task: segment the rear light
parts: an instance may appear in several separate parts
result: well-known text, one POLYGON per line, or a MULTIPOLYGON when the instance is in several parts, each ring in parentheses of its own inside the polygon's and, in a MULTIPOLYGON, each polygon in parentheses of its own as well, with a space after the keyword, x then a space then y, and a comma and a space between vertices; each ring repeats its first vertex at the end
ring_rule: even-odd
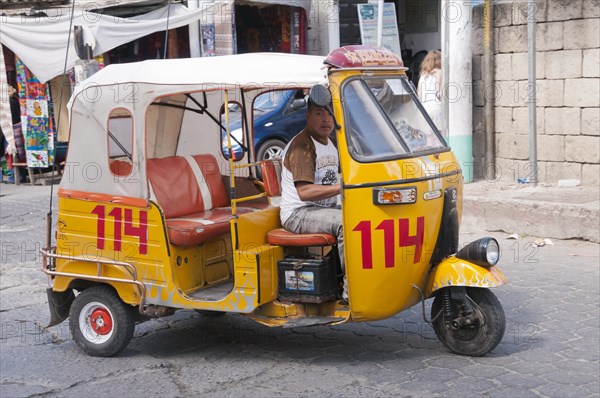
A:
POLYGON ((407 188, 377 188, 373 189, 373 203, 377 205, 402 204, 408 204, 416 202, 417 191, 416 187, 411 187, 407 188))
POLYGON ((423 196, 424 200, 431 200, 439 198, 442 196, 442 190, 432 190, 434 191, 429 191, 424 193, 423 196))

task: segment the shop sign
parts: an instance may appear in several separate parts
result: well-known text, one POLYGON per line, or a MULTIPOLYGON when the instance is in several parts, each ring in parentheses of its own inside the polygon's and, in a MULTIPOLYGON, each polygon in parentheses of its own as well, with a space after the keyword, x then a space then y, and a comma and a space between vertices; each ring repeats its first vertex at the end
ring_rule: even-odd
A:
POLYGON ((331 52, 326 58, 325 63, 340 68, 380 67, 403 67, 403 62, 400 56, 385 48, 359 45, 342 47, 331 52))
MULTIPOLYGON (((367 45, 376 46, 378 33, 378 4, 372 3, 357 4, 360 29, 361 33, 361 41, 363 45, 367 45)), ((396 15, 395 3, 385 3, 383 8, 382 37, 381 45, 396 54, 400 55, 401 53, 399 34, 396 15)))

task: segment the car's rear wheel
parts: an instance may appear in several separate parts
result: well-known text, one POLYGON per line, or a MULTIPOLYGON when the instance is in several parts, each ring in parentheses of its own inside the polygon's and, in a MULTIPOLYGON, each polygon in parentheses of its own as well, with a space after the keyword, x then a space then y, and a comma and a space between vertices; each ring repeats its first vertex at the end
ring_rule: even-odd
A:
POLYGON ((271 139, 266 141, 262 144, 258 150, 256 158, 258 162, 259 161, 271 159, 276 158, 280 158, 286 145, 283 141, 276 139, 271 139))

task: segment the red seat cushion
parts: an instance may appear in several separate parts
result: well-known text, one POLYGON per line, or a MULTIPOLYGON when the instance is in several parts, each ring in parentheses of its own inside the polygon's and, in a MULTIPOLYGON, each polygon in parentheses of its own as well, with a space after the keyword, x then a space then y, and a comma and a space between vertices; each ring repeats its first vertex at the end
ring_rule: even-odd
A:
MULTIPOLYGON (((171 243, 178 246, 186 246, 197 245, 216 237, 230 232, 231 209, 217 161, 213 155, 205 154, 190 156, 176 156, 164 158, 147 159, 147 172, 152 193, 164 213, 168 236, 171 243)), ((237 207, 237 214, 245 214, 259 209, 263 206, 248 203, 246 207, 237 207)))
POLYGON ((147 172, 153 192, 167 219, 180 217, 219 207, 228 206, 228 202, 225 187, 222 181, 218 164, 214 156, 205 154, 185 157, 177 156, 163 158, 147 159, 147 172))
MULTIPOLYGON (((187 215, 182 217, 167 219, 166 222, 169 239, 172 244, 179 246, 186 246, 197 245, 221 235, 230 233, 230 226, 229 221, 232 216, 230 207, 222 207, 224 208, 214 209, 187 215)), ((237 214, 245 214, 254 211, 255 209, 237 207, 237 214)))
POLYGON ((265 191, 269 197, 274 197, 281 196, 281 187, 280 183, 281 179, 281 160, 277 158, 262 161, 260 165, 261 169, 262 176, 262 180, 264 185, 265 191))
POLYGON ((268 231, 267 238, 268 244, 283 246, 333 246, 336 242, 336 238, 332 235, 324 233, 304 234, 297 234, 287 231, 282 228, 268 231))

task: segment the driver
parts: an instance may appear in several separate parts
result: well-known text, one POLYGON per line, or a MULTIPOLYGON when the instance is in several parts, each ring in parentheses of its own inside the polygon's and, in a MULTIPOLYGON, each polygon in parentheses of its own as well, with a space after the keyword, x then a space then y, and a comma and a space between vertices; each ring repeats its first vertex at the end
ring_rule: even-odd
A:
MULTIPOLYGON (((327 233, 337 237, 337 243, 341 266, 344 271, 342 223, 341 209, 337 205, 339 195, 341 191, 339 171, 339 161, 337 149, 329 137, 335 125, 332 113, 324 107, 320 107, 311 101, 309 96, 306 118, 307 123, 305 128, 291 140, 284 150, 282 156, 283 160, 282 177, 282 197, 280 205, 280 217, 283 227, 288 231, 295 233, 327 233)), ((347 284, 344 276, 343 300, 347 301, 347 284)))

